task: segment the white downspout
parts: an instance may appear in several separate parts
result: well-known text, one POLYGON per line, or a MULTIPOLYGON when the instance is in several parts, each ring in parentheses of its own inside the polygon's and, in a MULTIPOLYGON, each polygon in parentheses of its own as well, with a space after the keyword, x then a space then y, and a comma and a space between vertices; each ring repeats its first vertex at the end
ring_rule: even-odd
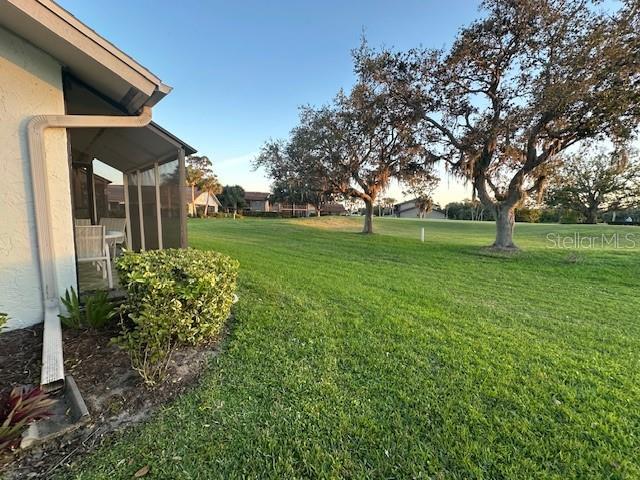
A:
POLYGON ((36 223, 37 239, 44 308, 44 324, 41 381, 42 387, 48 391, 56 390, 64 386, 64 372, 61 327, 59 317, 59 293, 57 287, 55 253, 53 246, 52 223, 44 141, 44 131, 49 128, 112 128, 145 127, 151 120, 151 107, 144 106, 139 116, 58 115, 45 115, 35 116, 27 123, 27 130, 36 223))

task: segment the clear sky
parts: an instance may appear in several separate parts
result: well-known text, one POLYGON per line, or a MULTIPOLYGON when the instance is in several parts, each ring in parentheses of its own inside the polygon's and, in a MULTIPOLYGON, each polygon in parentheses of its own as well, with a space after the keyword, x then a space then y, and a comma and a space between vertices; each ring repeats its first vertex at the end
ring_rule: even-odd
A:
MULTIPOLYGON (((370 45, 405 49, 418 46, 441 47, 449 45, 458 29, 478 16, 477 2, 472 0, 347 0, 227 1, 183 0, 179 2, 164 0, 58 0, 63 7, 157 75, 175 90, 154 108, 154 120, 213 160, 215 171, 223 184, 240 184, 247 190, 268 190, 269 182, 262 173, 252 171, 251 162, 265 139, 285 137, 296 123, 298 106, 305 104, 319 105, 330 100, 340 88, 348 89, 354 81, 350 51, 358 45, 363 31, 370 45)), ((447 178, 444 174, 435 200, 444 203, 470 196, 470 190, 447 178)), ((388 192, 398 200, 402 195, 396 186, 388 192)))

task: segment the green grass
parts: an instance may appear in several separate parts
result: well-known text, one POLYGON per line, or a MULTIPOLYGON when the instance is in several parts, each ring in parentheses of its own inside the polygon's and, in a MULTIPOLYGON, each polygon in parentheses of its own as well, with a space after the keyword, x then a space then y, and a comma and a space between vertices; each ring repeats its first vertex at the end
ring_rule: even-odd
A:
POLYGON ((178 399, 148 422, 110 441, 72 471, 77 478, 127 478, 148 463, 155 478, 487 478, 640 478, 640 229, 632 227, 517 225, 516 238, 524 253, 506 257, 489 254, 479 248, 493 241, 492 223, 376 220, 377 236, 359 236, 361 219, 322 219, 298 220, 198 220, 190 223, 190 243, 197 248, 218 250, 241 260, 241 271, 235 327, 198 389, 178 399), (636 234, 637 248, 552 249, 547 233, 597 235, 616 232, 636 234), (426 242, 419 243, 419 226, 426 226, 426 242))

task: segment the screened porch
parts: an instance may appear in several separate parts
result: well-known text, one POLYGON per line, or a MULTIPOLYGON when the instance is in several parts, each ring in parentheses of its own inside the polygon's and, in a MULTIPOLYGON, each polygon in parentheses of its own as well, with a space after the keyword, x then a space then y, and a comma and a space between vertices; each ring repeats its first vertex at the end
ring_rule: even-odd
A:
POLYGON ((113 264, 124 249, 136 251, 154 249, 186 247, 186 203, 183 199, 184 171, 184 157, 196 151, 154 123, 142 128, 86 129, 70 129, 72 195, 74 218, 74 232, 78 279, 78 292, 83 293, 104 289, 118 289, 118 278, 113 264), (110 173, 109 178, 96 173, 97 166, 102 174, 106 166, 110 173))

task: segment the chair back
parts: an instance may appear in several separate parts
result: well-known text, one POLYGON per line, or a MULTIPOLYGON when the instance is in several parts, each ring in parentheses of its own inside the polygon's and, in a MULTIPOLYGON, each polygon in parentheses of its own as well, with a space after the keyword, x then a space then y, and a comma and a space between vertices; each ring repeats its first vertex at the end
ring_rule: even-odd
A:
POLYGON ((76 226, 91 226, 91 219, 83 219, 77 218, 74 220, 76 226))
POLYGON ((102 217, 100 220, 100 225, 104 226, 107 232, 111 231, 115 231, 119 232, 124 233, 126 225, 126 218, 102 217))
POLYGON ((105 228, 102 224, 98 226, 76 226, 76 249, 78 260, 104 258, 105 256, 105 228))

